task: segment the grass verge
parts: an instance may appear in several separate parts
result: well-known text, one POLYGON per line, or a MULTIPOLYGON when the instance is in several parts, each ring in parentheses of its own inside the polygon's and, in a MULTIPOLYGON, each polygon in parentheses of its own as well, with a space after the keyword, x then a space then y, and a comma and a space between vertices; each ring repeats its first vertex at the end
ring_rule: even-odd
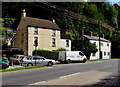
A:
POLYGON ((0 72, 4 72, 15 71, 27 69, 31 69, 36 68, 47 67, 43 65, 38 65, 40 66, 34 66, 22 67, 17 68, 9 69, 0 70, 0 72))
POLYGON ((87 62, 98 61, 110 60, 116 59, 120 59, 120 58, 113 58, 109 59, 97 59, 91 60, 87 60, 87 62))

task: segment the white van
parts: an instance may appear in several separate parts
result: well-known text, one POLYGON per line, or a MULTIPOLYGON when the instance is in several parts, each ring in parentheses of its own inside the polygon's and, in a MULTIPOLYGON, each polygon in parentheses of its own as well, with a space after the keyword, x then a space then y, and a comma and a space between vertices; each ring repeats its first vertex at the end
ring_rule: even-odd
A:
POLYGON ((80 51, 60 51, 59 54, 59 58, 57 59, 61 62, 65 62, 69 63, 73 61, 83 61, 81 62, 85 63, 87 59, 85 55, 80 51))

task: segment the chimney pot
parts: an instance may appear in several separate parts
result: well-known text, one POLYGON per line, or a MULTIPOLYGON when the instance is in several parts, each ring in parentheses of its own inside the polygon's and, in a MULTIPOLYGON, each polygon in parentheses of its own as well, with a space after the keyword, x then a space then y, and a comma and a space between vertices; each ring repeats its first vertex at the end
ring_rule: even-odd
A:
POLYGON ((22 17, 26 17, 26 12, 24 8, 23 10, 22 17))

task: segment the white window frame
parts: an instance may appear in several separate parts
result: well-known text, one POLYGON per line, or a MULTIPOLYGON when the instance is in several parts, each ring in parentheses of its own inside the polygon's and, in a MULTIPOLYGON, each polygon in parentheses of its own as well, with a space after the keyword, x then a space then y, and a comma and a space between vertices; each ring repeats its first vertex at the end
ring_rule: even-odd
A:
POLYGON ((69 47, 69 40, 66 40, 66 47, 69 47))
POLYGON ((34 35, 38 35, 38 28, 36 26, 34 29, 34 35))
POLYGON ((56 38, 52 38, 52 47, 55 47, 56 45, 56 38))
POLYGON ((52 36, 56 36, 56 30, 52 30, 52 36))

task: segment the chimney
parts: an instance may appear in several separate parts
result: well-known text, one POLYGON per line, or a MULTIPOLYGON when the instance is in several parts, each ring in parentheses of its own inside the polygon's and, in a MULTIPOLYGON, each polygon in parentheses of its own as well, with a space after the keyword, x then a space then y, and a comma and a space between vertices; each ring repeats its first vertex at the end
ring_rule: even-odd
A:
POLYGON ((23 10, 22 17, 26 17, 26 12, 24 8, 23 10))
POLYGON ((52 22, 55 23, 55 19, 53 18, 52 17, 52 22))
POLYGON ((94 35, 92 34, 94 33, 90 31, 90 36, 94 35))
POLYGON ((104 35, 103 33, 103 37, 104 39, 104 35))

